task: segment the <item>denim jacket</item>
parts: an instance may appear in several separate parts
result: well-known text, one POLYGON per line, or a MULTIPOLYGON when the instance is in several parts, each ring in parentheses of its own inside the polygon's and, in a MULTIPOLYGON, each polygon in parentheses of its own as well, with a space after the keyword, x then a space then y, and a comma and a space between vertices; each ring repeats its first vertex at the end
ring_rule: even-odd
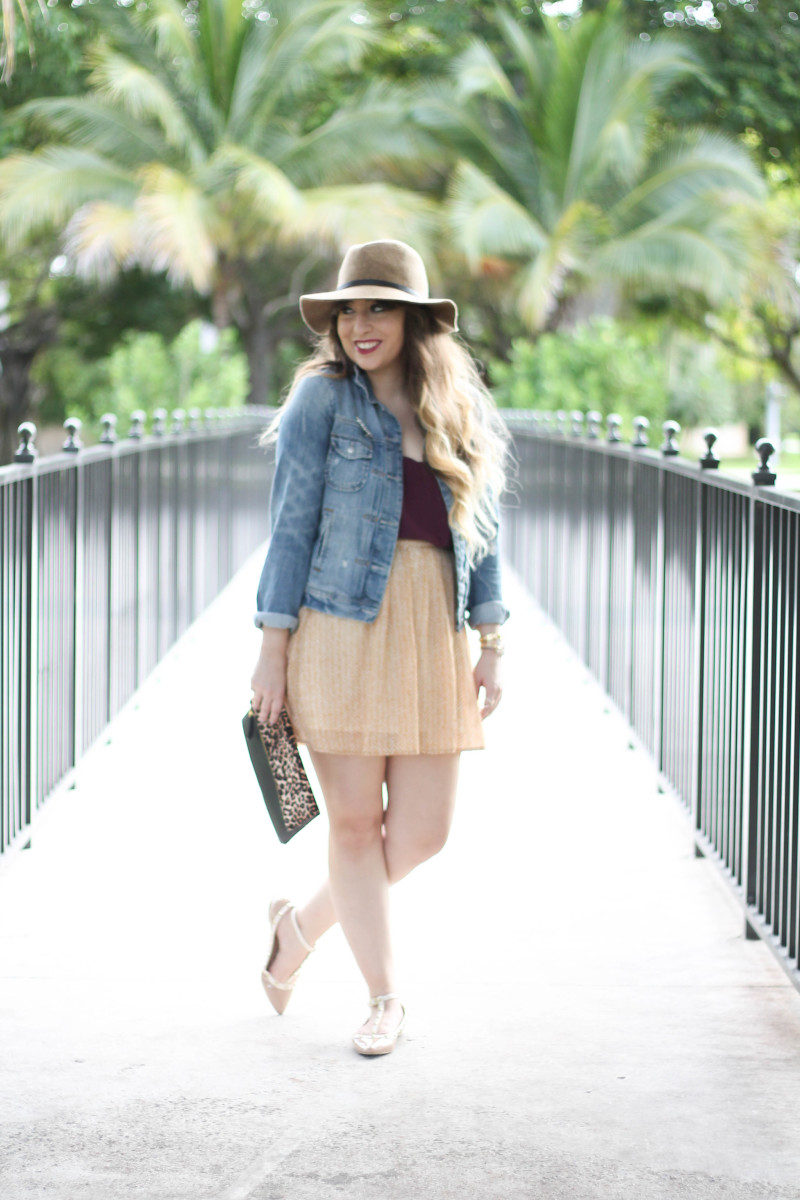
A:
MULTIPOLYGON (((271 536, 257 591, 255 625, 296 629, 301 605, 326 613, 371 622, 377 616, 390 572, 400 522, 403 486, 401 425, 397 419, 375 396, 366 373, 355 367, 353 378, 335 379, 319 375, 303 377, 293 392, 279 425, 270 503, 271 536)), ((455 572, 455 628, 460 631, 469 612, 469 625, 504 623, 510 614, 502 600, 497 540, 489 553, 471 570, 464 536, 452 529, 455 572)), ((454 498, 445 481, 436 475, 448 511, 454 498)))

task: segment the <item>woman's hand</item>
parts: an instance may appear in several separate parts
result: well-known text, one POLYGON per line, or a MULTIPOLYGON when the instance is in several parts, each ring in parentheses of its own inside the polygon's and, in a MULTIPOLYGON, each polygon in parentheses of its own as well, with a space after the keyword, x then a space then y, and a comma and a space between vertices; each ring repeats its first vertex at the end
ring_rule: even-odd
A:
POLYGON ((288 630, 282 629, 263 627, 263 641, 260 655, 251 679, 251 687, 253 691, 251 706, 258 720, 262 723, 273 725, 277 720, 285 701, 286 687, 288 630))
POLYGON ((501 656, 491 649, 485 649, 481 654, 473 671, 473 676, 477 698, 481 686, 484 686, 484 704, 480 711, 481 720, 485 719, 498 705, 502 695, 501 678, 501 656))

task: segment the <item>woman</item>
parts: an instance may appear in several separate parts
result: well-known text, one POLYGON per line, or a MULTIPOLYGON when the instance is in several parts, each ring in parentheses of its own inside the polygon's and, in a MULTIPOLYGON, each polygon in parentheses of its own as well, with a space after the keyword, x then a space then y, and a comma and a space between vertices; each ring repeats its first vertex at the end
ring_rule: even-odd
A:
POLYGON ((443 846, 452 820, 460 751, 485 747, 481 722, 500 702, 501 626, 510 614, 501 597, 497 544, 499 495, 504 485, 509 438, 468 354, 455 340, 457 309, 449 299, 430 299, 425 267, 418 253, 402 242, 385 240, 351 247, 343 261, 335 291, 300 297, 302 319, 320 337, 317 351, 298 371, 287 400, 259 440, 265 445, 278 433, 271 501, 271 540, 258 587, 256 625, 263 630, 262 650, 252 677, 253 711, 272 724, 285 704, 299 743, 307 745, 330 819, 329 878, 300 910, 284 899, 271 902, 272 943, 261 980, 276 1011, 284 1011, 301 964, 323 932, 339 921, 369 990, 370 1017, 352 1038, 357 1051, 368 1056, 392 1051, 406 1016, 395 982, 389 926, 388 887, 443 846), (481 654, 473 671, 464 618, 481 633, 481 654))

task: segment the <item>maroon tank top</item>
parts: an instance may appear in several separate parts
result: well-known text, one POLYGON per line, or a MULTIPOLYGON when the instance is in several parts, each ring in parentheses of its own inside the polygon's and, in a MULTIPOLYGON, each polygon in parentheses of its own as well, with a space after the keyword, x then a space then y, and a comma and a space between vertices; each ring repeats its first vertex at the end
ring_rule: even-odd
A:
POLYGON ((403 455, 403 499, 398 537, 428 541, 441 548, 453 548, 452 535, 447 518, 447 508, 434 472, 426 463, 403 455))

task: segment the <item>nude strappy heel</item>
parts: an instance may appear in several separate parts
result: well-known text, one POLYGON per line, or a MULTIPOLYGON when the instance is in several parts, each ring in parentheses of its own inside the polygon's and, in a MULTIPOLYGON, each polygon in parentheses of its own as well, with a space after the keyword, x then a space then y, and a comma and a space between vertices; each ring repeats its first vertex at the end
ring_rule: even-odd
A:
POLYGON ((269 906, 270 922, 272 933, 272 939, 265 967, 261 973, 261 980, 268 998, 278 1013, 282 1014, 288 1004, 292 990, 305 959, 286 981, 279 981, 270 974, 269 968, 277 952, 279 944, 277 931, 279 923, 284 914, 288 912, 301 945, 310 953, 315 949, 315 945, 309 943, 300 929, 296 914, 296 906, 287 900, 273 900, 269 906), (271 988, 282 995, 271 994, 271 988))
POLYGON ((355 1048, 360 1054, 368 1056, 386 1054, 393 1050, 406 1019, 406 1008, 401 1004, 402 1018, 393 1032, 378 1032, 378 1027, 384 1014, 386 1001, 393 999, 400 998, 396 992, 370 997, 368 1003, 377 1010, 371 1021, 372 1029, 355 1034, 352 1039, 355 1048))

